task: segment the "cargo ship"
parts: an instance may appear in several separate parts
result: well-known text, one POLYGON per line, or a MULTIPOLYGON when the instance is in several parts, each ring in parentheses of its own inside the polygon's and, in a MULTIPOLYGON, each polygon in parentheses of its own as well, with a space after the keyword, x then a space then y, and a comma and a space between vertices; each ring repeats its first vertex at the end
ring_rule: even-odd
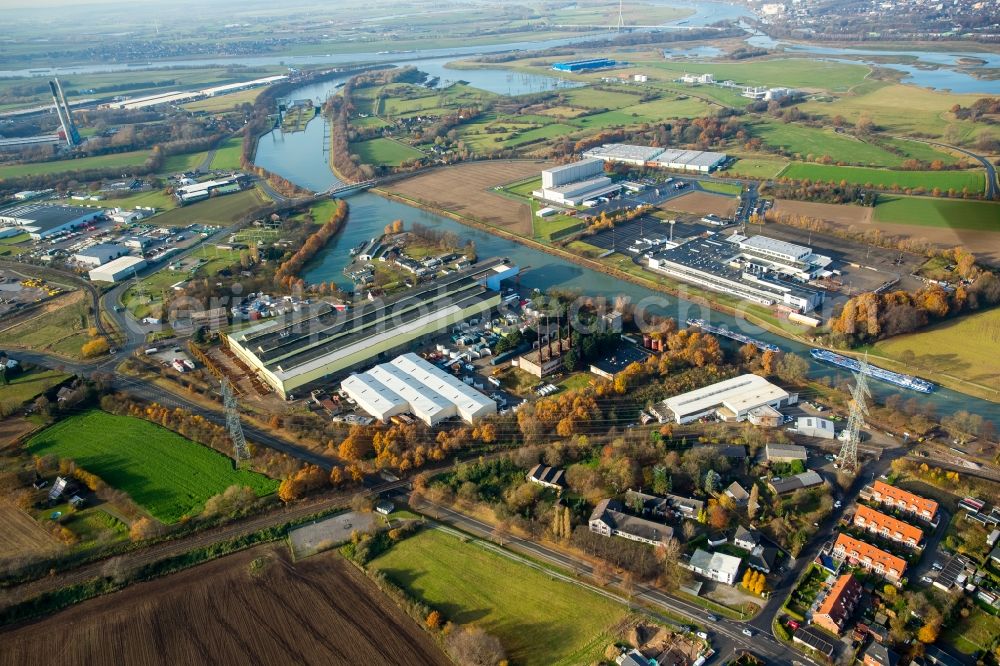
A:
MULTIPOLYGON (((888 370, 868 363, 866 374, 871 377, 900 387, 923 393, 931 393, 936 386, 932 383, 922 379, 888 370)), ((810 353, 814 359, 856 372, 861 372, 861 362, 857 359, 845 356, 823 349, 812 349, 810 353)))
POLYGON ((724 327, 719 327, 713 326, 701 319, 687 319, 685 323, 690 327, 696 327, 713 334, 729 338, 745 344, 747 343, 752 344, 762 351, 780 352, 782 350, 776 345, 758 340, 749 336, 736 332, 724 327))

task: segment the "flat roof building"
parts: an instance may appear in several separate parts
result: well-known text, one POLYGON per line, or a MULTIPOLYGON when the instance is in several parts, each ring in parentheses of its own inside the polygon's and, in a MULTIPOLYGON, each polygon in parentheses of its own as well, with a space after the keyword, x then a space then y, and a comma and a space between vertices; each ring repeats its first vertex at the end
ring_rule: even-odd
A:
POLYGON ((112 243, 102 243, 80 251, 73 255, 74 261, 89 266, 95 267, 100 266, 114 259, 128 254, 129 250, 123 245, 112 243))
POLYGON ((723 553, 711 552, 699 548, 691 556, 685 567, 696 573, 715 581, 730 585, 734 584, 743 561, 737 557, 723 553))
POLYGON ((341 388, 367 413, 385 423, 393 416, 404 413, 411 413, 431 427, 446 419, 457 416, 470 424, 496 411, 496 402, 455 377, 411 352, 400 356, 388 363, 381 364, 364 373, 351 375, 341 382, 341 388))
POLYGON ((649 268, 687 282, 767 306, 780 305, 798 312, 809 312, 822 304, 824 297, 823 291, 806 286, 804 282, 818 274, 830 262, 828 257, 817 257, 822 267, 806 263, 787 263, 772 256, 764 257, 755 246, 746 245, 747 237, 735 235, 726 238, 716 235, 703 238, 696 238, 675 247, 650 255, 647 261, 649 268))
POLYGON ((603 160, 590 158, 548 169, 542 171, 542 188, 553 188, 603 175, 604 171, 603 160))
POLYGON ((745 374, 666 399, 661 404, 661 412, 665 410, 676 423, 684 424, 706 416, 716 415, 728 421, 744 421, 751 410, 764 404, 777 408, 797 402, 797 395, 791 394, 758 375, 745 374))
POLYGON ((70 230, 98 219, 106 213, 103 209, 87 207, 36 203, 17 206, 0 212, 0 226, 13 226, 20 227, 29 234, 32 239, 39 240, 57 233, 70 230))
POLYGON ((594 58, 582 60, 555 63, 551 66, 553 70, 567 72, 576 72, 610 68, 616 66, 616 61, 608 58, 594 58))
POLYGON ((649 357, 648 352, 634 345, 621 342, 612 353, 591 363, 590 368, 591 373, 612 381, 626 368, 634 363, 642 363, 649 357))
POLYGON ((182 204, 189 203, 209 198, 213 194, 227 194, 237 192, 241 190, 241 185, 238 177, 231 177, 223 179, 213 180, 183 186, 175 189, 174 193, 176 197, 182 204))
POLYGON ((832 421, 816 417, 799 417, 796 422, 796 430, 802 435, 827 439, 835 439, 835 427, 832 421))
POLYGON ((499 280, 517 275, 518 269, 503 258, 498 257, 455 272, 383 300, 364 302, 350 309, 342 310, 325 303, 308 307, 307 311, 293 313, 276 322, 272 321, 227 335, 230 349, 254 371, 260 379, 286 398, 299 388, 363 366, 378 358, 411 348, 414 342, 425 339, 469 318, 485 314, 500 303, 499 280))
POLYGON ((605 161, 643 166, 650 162, 663 152, 664 148, 624 144, 604 144, 604 145, 592 148, 583 153, 585 157, 597 158, 605 161))
POLYGON ((113 260, 89 271, 88 275, 92 282, 108 282, 115 283, 133 277, 140 270, 146 267, 147 263, 144 258, 126 255, 113 260))

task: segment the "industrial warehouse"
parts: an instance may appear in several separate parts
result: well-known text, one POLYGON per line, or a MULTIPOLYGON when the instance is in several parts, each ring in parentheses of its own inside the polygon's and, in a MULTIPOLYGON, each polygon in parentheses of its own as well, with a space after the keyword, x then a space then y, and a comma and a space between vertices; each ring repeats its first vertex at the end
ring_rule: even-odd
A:
POLYGON ((727 160, 727 155, 722 153, 693 150, 670 149, 626 144, 606 144, 587 150, 583 155, 588 158, 598 159, 608 162, 627 164, 635 166, 672 169, 700 173, 708 173, 716 169, 727 160))
POLYGON ((364 373, 351 375, 341 383, 341 388, 364 411, 385 423, 395 415, 411 413, 430 427, 456 415, 469 424, 496 412, 496 402, 465 383, 413 353, 408 353, 394 359, 390 362, 381 364, 364 373))
POLYGON ((828 268, 832 261, 830 257, 814 254, 811 248, 761 236, 748 237, 738 234, 725 237, 717 235, 695 239, 681 245, 650 255, 647 266, 652 270, 723 293, 731 294, 767 306, 779 305, 799 313, 809 312, 823 304, 824 291, 806 286, 805 282, 830 274, 828 268))
POLYGON ((726 421, 742 421, 747 419, 751 411, 759 407, 768 406, 778 409, 797 402, 798 398, 797 394, 791 394, 762 377, 752 374, 745 374, 692 391, 671 397, 654 406, 652 410, 660 422, 674 421, 680 425, 705 417, 714 416, 726 421))
POLYGON ((613 183, 604 173, 604 162, 599 159, 585 159, 580 161, 542 171, 542 188, 531 193, 537 198, 563 205, 576 206, 585 201, 620 191, 621 186, 613 183))
POLYGON ((230 349, 251 368, 284 399, 289 399, 297 389, 329 378, 333 375, 355 369, 394 352, 412 348, 414 342, 424 341, 459 322, 488 312, 500 303, 500 281, 517 275, 519 269, 504 258, 496 258, 429 282, 385 300, 368 302, 346 311, 340 310, 327 303, 312 306, 307 313, 301 313, 280 323, 269 322, 226 336, 230 349))
POLYGON ((5 210, 0 215, 0 226, 16 226, 28 233, 33 240, 40 240, 60 232, 76 228, 97 220, 105 214, 104 209, 79 206, 71 206, 44 204, 26 204, 5 210))

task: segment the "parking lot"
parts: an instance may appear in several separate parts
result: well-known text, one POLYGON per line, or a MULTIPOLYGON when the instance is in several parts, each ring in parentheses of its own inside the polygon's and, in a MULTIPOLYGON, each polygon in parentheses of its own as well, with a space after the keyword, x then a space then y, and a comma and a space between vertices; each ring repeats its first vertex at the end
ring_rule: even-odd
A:
POLYGON ((644 244, 637 242, 643 239, 656 242, 671 238, 671 225, 673 229, 673 239, 678 240, 701 234, 710 228, 706 225, 701 225, 688 221, 677 221, 673 226, 667 220, 662 220, 651 215, 645 215, 640 218, 597 233, 584 239, 587 244, 607 250, 615 250, 624 254, 631 247, 638 247, 644 244))

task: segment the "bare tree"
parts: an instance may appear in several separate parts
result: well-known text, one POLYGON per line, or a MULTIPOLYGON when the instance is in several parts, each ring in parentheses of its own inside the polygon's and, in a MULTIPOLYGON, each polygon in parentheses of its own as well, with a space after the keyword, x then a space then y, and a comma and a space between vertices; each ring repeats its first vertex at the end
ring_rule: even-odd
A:
POLYGON ((447 639, 447 649, 449 654, 456 663, 471 666, 496 666, 506 659, 506 653, 499 639, 486 633, 483 629, 475 626, 466 626, 452 632, 447 639))

